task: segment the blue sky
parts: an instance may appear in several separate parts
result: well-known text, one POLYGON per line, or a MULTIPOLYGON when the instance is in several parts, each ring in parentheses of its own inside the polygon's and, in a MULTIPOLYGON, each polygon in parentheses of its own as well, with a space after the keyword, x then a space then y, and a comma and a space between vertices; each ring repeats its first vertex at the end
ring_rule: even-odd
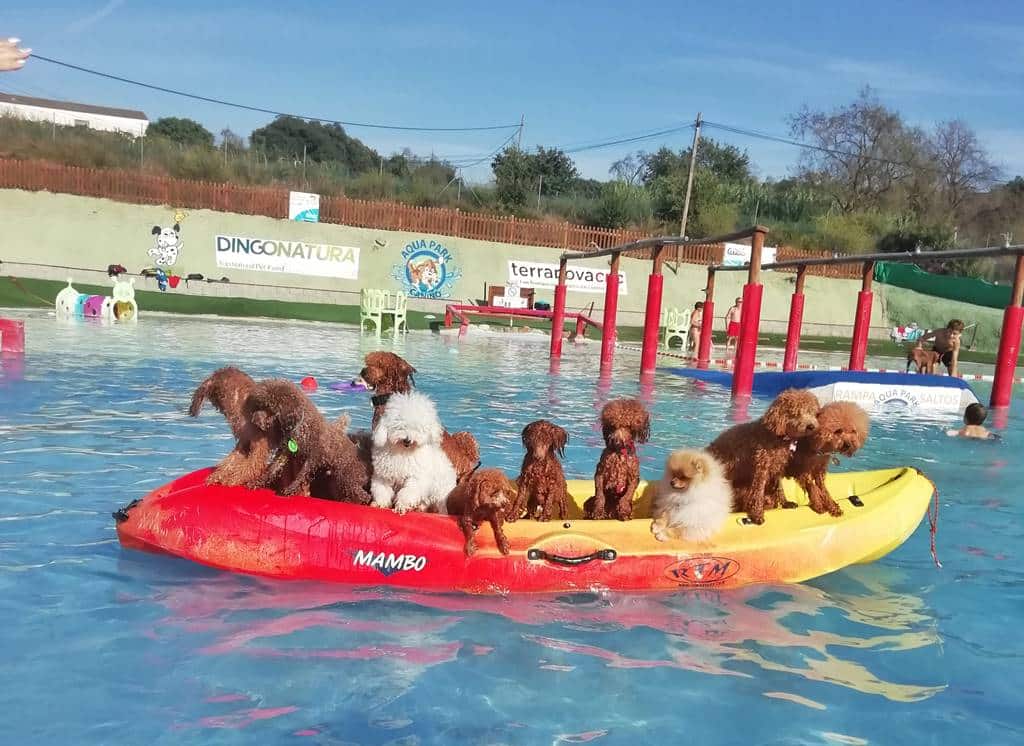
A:
MULTIPOLYGON (((514 2, 382 2, 378 4, 318 1, 218 3, 196 1, 86 0, 32 3, 7 0, 0 9, 0 35, 17 36, 42 55, 148 82, 272 109, 337 119, 438 127, 515 123, 525 115, 524 145, 570 146, 683 124, 702 111, 706 119, 786 135, 787 116, 803 106, 830 107, 850 101, 866 83, 912 123, 928 126, 937 121, 961 117, 973 127, 1008 177, 1024 172, 1024 3, 929 0, 832 4, 805 2, 514 2)), ((170 115, 194 117, 216 132, 227 126, 244 135, 269 120, 268 116, 193 101, 104 80, 37 61, 0 79, 1 91, 141 109, 152 119, 170 115)), ((486 155, 499 145, 507 133, 413 133, 349 128, 350 132, 386 154, 407 145, 418 153, 445 156, 486 155)), ((785 177, 798 157, 793 147, 717 133, 713 136, 747 149, 762 176, 785 177)), ((609 164, 635 148, 686 147, 689 132, 573 156, 585 175, 605 179, 609 164)), ((486 179, 486 161, 467 172, 469 178, 486 179)))

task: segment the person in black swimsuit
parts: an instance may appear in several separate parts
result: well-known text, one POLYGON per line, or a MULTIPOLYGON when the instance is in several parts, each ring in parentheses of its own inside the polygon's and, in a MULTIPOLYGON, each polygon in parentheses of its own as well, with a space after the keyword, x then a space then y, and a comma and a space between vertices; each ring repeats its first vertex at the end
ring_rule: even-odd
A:
POLYGON ((940 360, 947 369, 949 376, 958 376, 958 360, 961 343, 961 338, 964 328, 964 322, 958 319, 954 319, 949 321, 944 329, 936 330, 928 333, 921 337, 921 342, 932 341, 933 345, 932 350, 940 354, 940 360))

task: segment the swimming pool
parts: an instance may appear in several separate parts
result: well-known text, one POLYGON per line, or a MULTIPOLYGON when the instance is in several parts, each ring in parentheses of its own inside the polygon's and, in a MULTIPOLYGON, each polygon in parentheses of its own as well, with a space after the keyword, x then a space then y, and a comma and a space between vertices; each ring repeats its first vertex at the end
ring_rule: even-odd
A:
MULTIPOLYGON (((335 325, 144 316, 137 325, 105 326, 13 311, 27 322, 24 369, 5 360, 0 378, 0 640, 5 743, 233 743, 388 744, 636 742, 753 743, 1019 743, 1024 725, 1017 682, 1024 674, 1024 646, 1015 627, 1024 606, 1024 512, 1018 500, 1024 427, 1016 411, 1000 444, 951 441, 942 431, 954 422, 877 421, 867 448, 843 469, 914 464, 935 480, 943 498, 937 543, 942 570, 931 565, 926 524, 892 556, 802 585, 660 595, 483 598, 271 582, 221 573, 169 558, 125 551, 117 543, 110 511, 170 478, 214 461, 232 445, 227 427, 212 411, 193 421, 184 414, 194 384, 219 364, 235 363, 256 376, 317 377, 322 384, 351 377, 377 340, 335 325)), ((547 416, 570 430, 566 475, 590 478, 600 445, 595 412, 611 396, 638 395, 636 356, 620 351, 612 379, 596 379, 596 346, 568 349, 556 376, 549 376, 546 346, 514 337, 465 342, 412 333, 406 340, 380 342, 416 365, 418 386, 436 399, 449 429, 471 429, 479 438, 486 463, 516 472, 522 455, 518 432, 529 420, 547 416)), ((644 477, 654 477, 670 447, 704 444, 732 419, 729 401, 722 389, 660 374, 647 402, 654 414, 653 442, 642 449, 644 477)), ((327 415, 348 411, 356 428, 369 425, 366 396, 322 389, 314 398, 327 415)))

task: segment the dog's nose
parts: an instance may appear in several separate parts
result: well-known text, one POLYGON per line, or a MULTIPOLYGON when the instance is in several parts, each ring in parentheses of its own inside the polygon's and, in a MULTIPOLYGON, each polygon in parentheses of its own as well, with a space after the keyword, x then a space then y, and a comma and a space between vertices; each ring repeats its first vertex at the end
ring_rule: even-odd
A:
POLYGON ((817 423, 813 422, 806 423, 805 429, 807 433, 814 432, 817 428, 817 423))
POLYGON ((404 438, 402 441, 403 446, 407 447, 407 448, 411 446, 413 441, 409 438, 404 438))

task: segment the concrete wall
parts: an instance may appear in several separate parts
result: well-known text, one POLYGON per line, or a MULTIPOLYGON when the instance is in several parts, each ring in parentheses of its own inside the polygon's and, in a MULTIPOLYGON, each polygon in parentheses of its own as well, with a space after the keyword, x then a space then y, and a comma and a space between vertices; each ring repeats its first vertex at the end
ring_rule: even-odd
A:
MULTIPOLYGON (((486 242, 441 236, 308 223, 195 209, 180 217, 181 252, 172 272, 182 276, 192 273, 231 278, 231 294, 255 298, 306 299, 323 291, 357 305, 360 287, 403 289, 394 275, 405 267, 402 251, 417 241, 434 242, 449 251, 448 271, 461 275, 450 284, 451 300, 484 299, 486 284, 505 285, 509 260, 557 263, 560 250, 486 242), (218 268, 215 238, 218 234, 359 248, 358 276, 354 279, 218 268)), ((21 275, 62 278, 72 268, 104 271, 109 264, 123 264, 132 274, 155 263, 147 252, 154 247, 153 226, 170 227, 175 223, 177 209, 143 206, 58 194, 0 190, 0 261, 17 264, 21 275)), ((807 277, 804 334, 848 335, 851 328, 859 281, 807 277)), ((628 291, 619 301, 619 324, 641 326, 650 262, 625 258, 621 260, 628 291)), ((763 330, 784 332, 794 275, 778 273, 764 273, 763 330)), ((665 305, 688 306, 703 298, 706 273, 702 266, 679 264, 676 272, 665 270, 665 305)), ((719 273, 716 284, 716 316, 721 317, 740 293, 745 272, 719 273)), ((592 302, 596 318, 603 305, 603 293, 570 292, 567 303, 573 309, 589 309, 592 302)), ((410 302, 412 308, 442 312, 446 300, 415 299, 410 302)), ((880 302, 876 299, 872 321, 880 335, 888 325, 880 302)), ((212 291, 205 283, 180 284, 174 293, 199 293, 212 291)), ((595 259, 582 265, 607 269, 607 259, 595 259)), ((537 299, 551 301, 552 289, 537 289, 537 299)))

